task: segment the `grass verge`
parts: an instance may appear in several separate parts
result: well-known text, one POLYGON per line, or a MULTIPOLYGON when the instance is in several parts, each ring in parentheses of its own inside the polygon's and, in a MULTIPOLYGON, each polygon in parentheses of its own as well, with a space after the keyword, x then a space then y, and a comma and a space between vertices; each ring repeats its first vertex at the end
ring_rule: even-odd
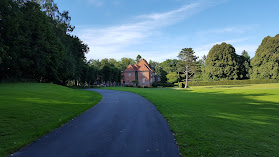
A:
POLYGON ((149 89, 122 87, 108 87, 104 89, 107 89, 126 91, 133 92, 143 96, 152 102, 167 120, 176 138, 182 156, 261 156, 272 157, 278 156, 279 152, 279 84, 273 83, 273 84, 241 85, 229 86, 231 85, 219 86, 194 87, 190 90, 188 89, 149 89))
POLYGON ((6 83, 4 84, 0 84, 0 156, 6 156, 35 140, 72 119, 93 106, 101 100, 102 96, 95 92, 90 91, 76 90, 65 87, 52 84, 21 83, 6 83))

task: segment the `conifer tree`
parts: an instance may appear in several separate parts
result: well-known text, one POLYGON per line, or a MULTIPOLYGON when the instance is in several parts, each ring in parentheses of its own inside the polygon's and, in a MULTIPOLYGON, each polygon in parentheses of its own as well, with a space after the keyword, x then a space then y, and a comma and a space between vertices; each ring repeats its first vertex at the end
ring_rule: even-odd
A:
POLYGON ((278 34, 274 37, 272 37, 268 36, 264 38, 261 44, 258 48, 254 57, 251 62, 252 67, 252 71, 251 78, 254 79, 279 79, 279 34, 278 34))
POLYGON ((230 44, 222 43, 223 44, 218 44, 213 46, 209 52, 208 56, 207 56, 205 64, 205 71, 204 69, 206 79, 211 80, 234 80, 239 79, 239 71, 238 56, 235 52, 235 48, 231 45, 230 44))

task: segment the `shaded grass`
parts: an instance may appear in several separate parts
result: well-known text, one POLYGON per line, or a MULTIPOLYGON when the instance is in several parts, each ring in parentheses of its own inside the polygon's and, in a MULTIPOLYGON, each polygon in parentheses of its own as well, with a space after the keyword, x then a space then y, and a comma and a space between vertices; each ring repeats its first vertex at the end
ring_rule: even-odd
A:
POLYGON ((80 90, 76 90, 65 87, 52 84, 21 83, 7 83, 5 84, 0 84, 0 156, 5 156, 15 151, 65 123, 95 105, 101 100, 102 96, 96 92, 80 90))
POLYGON ((124 87, 104 88, 109 89, 127 91, 133 92, 143 96, 152 102, 167 120, 176 138, 180 151, 183 156, 265 156, 267 157, 278 156, 279 152, 279 84, 261 84, 257 85, 218 86, 202 87, 194 87, 190 90, 184 89, 144 89, 124 87))

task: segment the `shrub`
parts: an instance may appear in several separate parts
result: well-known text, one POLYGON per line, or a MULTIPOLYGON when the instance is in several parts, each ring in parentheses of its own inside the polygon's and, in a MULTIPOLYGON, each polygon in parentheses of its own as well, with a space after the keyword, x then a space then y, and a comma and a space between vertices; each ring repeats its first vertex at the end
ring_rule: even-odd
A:
POLYGON ((160 86, 165 87, 174 87, 174 84, 170 83, 154 83, 153 82, 152 87, 156 87, 160 86))
POLYGON ((184 88, 185 87, 185 83, 183 82, 179 82, 179 88, 184 88))
MULTIPOLYGON (((279 80, 275 79, 259 79, 255 80, 230 80, 214 81, 193 81, 188 83, 190 87, 191 86, 203 86, 220 85, 235 85, 252 84, 257 84, 274 83, 279 83, 279 80)), ((184 88, 185 84, 185 82, 180 82, 179 84, 179 88, 184 88)))

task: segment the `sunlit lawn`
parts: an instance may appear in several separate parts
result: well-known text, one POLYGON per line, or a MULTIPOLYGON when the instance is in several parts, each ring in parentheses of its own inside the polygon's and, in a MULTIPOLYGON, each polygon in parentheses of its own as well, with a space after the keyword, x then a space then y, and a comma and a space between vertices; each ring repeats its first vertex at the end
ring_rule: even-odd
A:
POLYGON ((279 84, 258 84, 256 85, 224 86, 194 87, 190 89, 148 89, 123 87, 113 88, 104 88, 109 89, 128 91, 142 95, 153 103, 167 120, 171 129, 174 133, 180 150, 183 156, 267 156, 265 157, 279 156, 279 84))
POLYGON ((20 83, 13 83, 9 84, 0 84, 0 156, 5 156, 15 151, 45 134, 58 127, 90 108, 100 101, 102 97, 100 94, 90 91, 75 90, 69 88, 51 84, 20 83))

